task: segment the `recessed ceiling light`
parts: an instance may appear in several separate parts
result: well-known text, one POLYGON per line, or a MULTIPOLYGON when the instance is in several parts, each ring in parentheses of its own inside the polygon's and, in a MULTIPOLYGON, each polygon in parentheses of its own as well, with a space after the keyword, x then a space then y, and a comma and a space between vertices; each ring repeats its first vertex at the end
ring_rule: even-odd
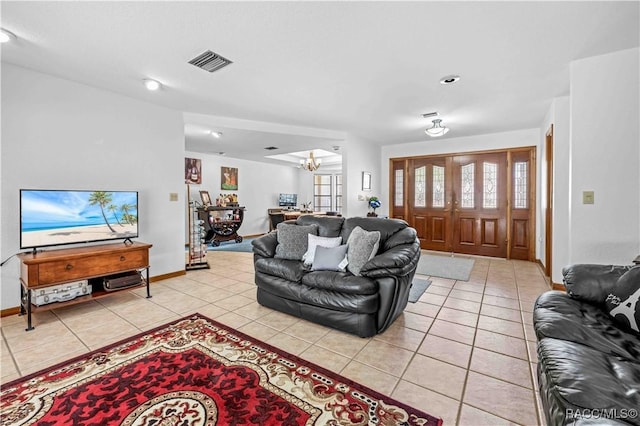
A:
POLYGON ((219 139, 224 134, 221 132, 211 131, 210 133, 214 138, 218 138, 219 139))
POLYGON ((440 79, 440 83, 444 85, 452 84, 457 82, 460 80, 460 76, 458 75, 449 75, 440 79))
POLYGON ((143 81, 146 88, 151 91, 155 91, 161 88, 161 83, 155 80, 151 79, 145 79, 143 81))
POLYGON ((5 43, 13 40, 17 38, 13 33, 3 28, 0 28, 0 43, 5 43))

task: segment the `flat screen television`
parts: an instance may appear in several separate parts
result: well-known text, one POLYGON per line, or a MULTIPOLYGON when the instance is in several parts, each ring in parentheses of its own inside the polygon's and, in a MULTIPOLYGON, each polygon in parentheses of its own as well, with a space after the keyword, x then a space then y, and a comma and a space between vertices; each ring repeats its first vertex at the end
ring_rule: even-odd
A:
POLYGON ((20 248, 24 249, 112 240, 138 238, 138 191, 100 191, 78 190, 42 190, 20 189, 20 248))
POLYGON ((279 196, 278 203, 279 207, 293 207, 297 206, 297 194, 290 194, 280 193, 279 196))

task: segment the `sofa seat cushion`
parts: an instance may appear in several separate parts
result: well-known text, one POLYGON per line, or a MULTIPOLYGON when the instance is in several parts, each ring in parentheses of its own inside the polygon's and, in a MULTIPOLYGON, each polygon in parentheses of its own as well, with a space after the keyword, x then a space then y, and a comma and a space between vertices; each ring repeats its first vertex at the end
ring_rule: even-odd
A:
POLYGON ((624 330, 600 307, 574 299, 565 293, 559 292, 546 292, 537 299, 533 315, 537 339, 550 338, 560 339, 591 347, 593 349, 609 356, 614 356, 632 360, 640 360, 640 340, 633 332, 624 330))
MULTIPOLYGON (((638 389, 638 381, 640 377, 640 361, 611 356, 593 348, 578 343, 550 338, 544 338, 538 344, 539 368, 546 386, 542 391, 553 394, 542 396, 546 399, 553 399, 560 406, 554 416, 567 416, 556 424, 571 424, 571 414, 583 409, 616 410, 618 414, 629 412, 629 409, 640 407, 640 389, 638 389)), ((632 424, 640 425, 640 417, 623 419, 632 424)), ((589 415, 591 411, 584 411, 584 415, 589 415)))
POLYGON ((348 272, 325 271, 315 271, 305 274, 302 278, 302 284, 315 288, 345 294, 352 294, 369 295, 376 294, 378 290, 377 282, 371 279, 359 276, 354 276, 348 272))
POLYGON ((255 263, 255 268, 257 272, 261 272, 265 274, 285 279, 294 282, 300 282, 306 270, 305 266, 301 261, 272 258, 260 258, 255 263))

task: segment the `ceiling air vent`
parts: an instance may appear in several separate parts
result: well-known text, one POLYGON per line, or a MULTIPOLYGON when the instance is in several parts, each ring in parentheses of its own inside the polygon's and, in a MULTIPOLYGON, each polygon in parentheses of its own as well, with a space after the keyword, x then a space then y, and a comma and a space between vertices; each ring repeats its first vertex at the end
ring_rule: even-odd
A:
POLYGON ((233 63, 233 62, 209 50, 208 50, 193 59, 189 61, 189 63, 196 66, 209 72, 213 72, 218 70, 228 65, 233 63))
POLYGON ((266 150, 276 150, 280 148, 273 146, 269 146, 267 147, 263 148, 266 150))

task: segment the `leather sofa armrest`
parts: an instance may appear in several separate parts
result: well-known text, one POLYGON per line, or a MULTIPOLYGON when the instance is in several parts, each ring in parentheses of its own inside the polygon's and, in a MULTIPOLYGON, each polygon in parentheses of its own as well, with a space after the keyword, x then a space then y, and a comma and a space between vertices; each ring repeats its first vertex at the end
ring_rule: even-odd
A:
POLYGON ((563 268, 563 280, 568 293, 572 298, 597 305, 603 305, 608 294, 621 276, 633 266, 602 265, 596 264, 574 264, 563 268))
POLYGON ((275 257, 276 247, 278 243, 276 230, 269 233, 253 240, 252 243, 253 249, 253 253, 262 257, 271 258, 275 257))
POLYGON ((389 276, 404 276, 410 274, 415 271, 420 255, 420 245, 417 239, 411 244, 406 244, 398 245, 372 258, 365 264, 361 270, 361 275, 370 278, 377 278, 389 276))

